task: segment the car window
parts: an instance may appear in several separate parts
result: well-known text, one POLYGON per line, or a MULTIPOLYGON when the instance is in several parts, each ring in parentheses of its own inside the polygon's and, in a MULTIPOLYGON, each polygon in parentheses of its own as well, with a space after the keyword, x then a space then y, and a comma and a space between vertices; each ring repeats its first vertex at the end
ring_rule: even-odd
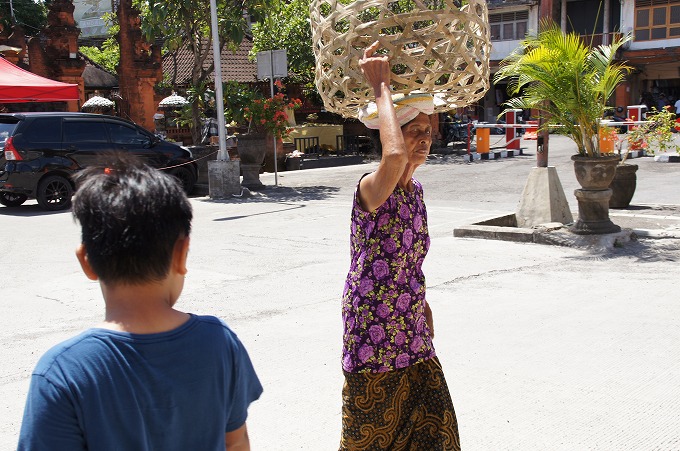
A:
POLYGON ((1 123, 0 121, 0 149, 3 149, 6 141, 11 135, 13 131, 16 126, 16 123, 1 123))
POLYGON ((150 141, 150 137, 142 133, 136 128, 126 124, 112 123, 107 123, 112 142, 118 144, 133 144, 137 145, 148 144, 150 141))
POLYGON ((72 121, 66 120, 63 125, 63 142, 66 143, 91 142, 108 142, 108 137, 104 122, 91 120, 82 120, 72 121))
POLYGON ((30 138, 30 142, 35 143, 50 143, 59 142, 61 139, 61 127, 62 119, 59 117, 44 117, 40 118, 35 118, 27 124, 25 128, 18 132, 23 133, 24 136, 30 138))

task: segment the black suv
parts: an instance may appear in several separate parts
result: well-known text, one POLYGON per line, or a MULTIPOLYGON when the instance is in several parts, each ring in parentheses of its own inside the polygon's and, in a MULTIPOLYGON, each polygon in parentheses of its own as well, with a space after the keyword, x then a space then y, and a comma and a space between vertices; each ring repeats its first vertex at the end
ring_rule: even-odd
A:
POLYGON ((59 210, 69 208, 75 186, 70 176, 81 169, 90 165, 105 163, 109 155, 114 152, 130 152, 155 168, 167 168, 168 172, 178 178, 187 193, 191 192, 198 177, 198 168, 189 149, 162 140, 134 123, 115 117, 97 114, 54 112, 50 113, 22 113, 0 114, 0 204, 11 207, 22 205, 29 197, 34 197, 42 208, 49 210, 59 210))

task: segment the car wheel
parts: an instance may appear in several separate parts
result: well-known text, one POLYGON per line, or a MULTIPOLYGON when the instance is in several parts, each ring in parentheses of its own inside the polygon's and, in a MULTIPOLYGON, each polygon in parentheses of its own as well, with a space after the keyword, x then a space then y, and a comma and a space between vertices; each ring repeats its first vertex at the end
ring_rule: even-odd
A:
POLYGON ((37 203, 44 209, 54 211, 66 209, 70 207, 73 190, 69 181, 64 177, 53 175, 55 176, 49 176, 40 182, 36 195, 37 203))
POLYGON ((180 166, 171 170, 169 173, 177 179, 185 192, 189 195, 193 190, 196 180, 194 173, 188 168, 180 166))
POLYGON ((26 195, 8 192, 0 192, 0 204, 1 204, 7 207, 17 207, 23 204, 27 199, 26 195))

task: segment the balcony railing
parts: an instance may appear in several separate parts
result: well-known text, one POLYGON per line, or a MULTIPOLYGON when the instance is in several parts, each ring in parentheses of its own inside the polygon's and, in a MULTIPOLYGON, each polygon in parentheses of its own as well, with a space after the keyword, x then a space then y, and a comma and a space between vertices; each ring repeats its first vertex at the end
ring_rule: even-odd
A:
POLYGON ((581 39, 586 46, 596 47, 603 44, 609 45, 617 39, 621 37, 621 32, 612 32, 605 34, 595 34, 581 35, 581 39), (604 41, 606 37, 606 43, 604 41))

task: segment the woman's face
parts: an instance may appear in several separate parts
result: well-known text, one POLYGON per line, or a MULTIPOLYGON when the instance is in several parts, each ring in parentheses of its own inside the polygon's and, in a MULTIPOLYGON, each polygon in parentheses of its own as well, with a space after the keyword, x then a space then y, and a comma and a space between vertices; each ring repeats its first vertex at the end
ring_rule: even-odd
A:
POLYGON ((409 164, 419 165, 425 162, 429 153, 432 142, 431 129, 431 124, 429 116, 423 113, 419 113, 414 119, 403 126, 402 131, 404 140, 409 157, 409 164))

